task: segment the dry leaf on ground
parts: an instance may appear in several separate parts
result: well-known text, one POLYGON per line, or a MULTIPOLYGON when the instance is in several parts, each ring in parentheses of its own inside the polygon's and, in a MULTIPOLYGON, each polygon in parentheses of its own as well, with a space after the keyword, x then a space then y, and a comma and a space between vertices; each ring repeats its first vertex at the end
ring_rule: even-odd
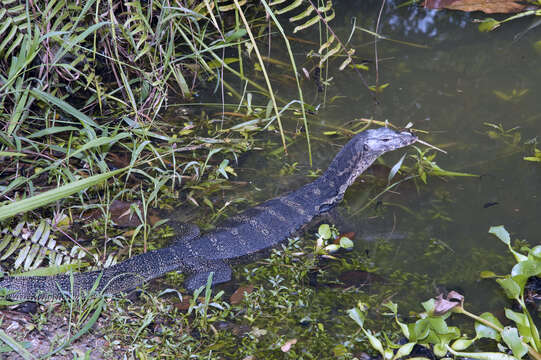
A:
POLYGON ((466 12, 481 11, 485 13, 516 13, 524 10, 527 5, 513 0, 425 0, 423 7, 430 9, 442 9, 457 10, 466 12))

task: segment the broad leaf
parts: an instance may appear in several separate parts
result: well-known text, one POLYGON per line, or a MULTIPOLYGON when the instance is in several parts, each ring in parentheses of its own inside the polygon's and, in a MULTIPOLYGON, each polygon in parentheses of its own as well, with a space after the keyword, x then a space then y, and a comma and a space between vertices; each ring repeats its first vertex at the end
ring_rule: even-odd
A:
POLYGON ((350 309, 347 311, 350 318, 351 318, 362 328, 363 328, 365 316, 363 312, 357 307, 350 309))
MULTIPOLYGON (((501 338, 500 333, 496 330, 484 324, 479 322, 475 322, 476 338, 489 338, 495 340, 499 342, 501 338)), ((503 326, 499 320, 492 314, 488 312, 483 313, 479 316, 484 319, 501 328, 503 328, 503 326)))
POLYGON ((512 351, 515 356, 520 359, 528 352, 528 348, 521 340, 517 329, 513 327, 505 327, 501 334, 503 340, 512 351))
POLYGON ((501 226, 491 226, 488 232, 496 236, 497 237, 503 242, 508 245, 510 245, 510 236, 509 234, 503 225, 499 225, 501 226))
POLYGON ((321 224, 318 229, 318 233, 322 238, 326 240, 330 239, 331 235, 331 233, 330 226, 327 224, 321 224))
POLYGON ((504 279, 498 279, 496 280, 504 290, 509 299, 518 299, 519 296, 521 291, 519 284, 512 279, 511 278, 508 278, 504 279))
POLYGON ((456 351, 461 351, 467 348, 474 342, 475 342, 475 339, 459 339, 455 341, 454 341, 452 345, 451 346, 452 349, 456 351))

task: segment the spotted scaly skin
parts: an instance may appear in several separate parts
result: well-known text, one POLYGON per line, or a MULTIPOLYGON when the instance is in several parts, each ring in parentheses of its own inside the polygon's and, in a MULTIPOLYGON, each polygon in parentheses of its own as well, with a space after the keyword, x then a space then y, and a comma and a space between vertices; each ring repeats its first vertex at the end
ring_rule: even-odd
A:
POLYGON ((231 280, 231 263, 249 260, 254 256, 283 242, 292 234, 315 217, 329 210, 341 201, 347 188, 380 156, 387 152, 407 146, 415 142, 417 138, 408 132, 397 132, 384 127, 362 132, 353 137, 336 156, 325 173, 316 180, 293 192, 260 204, 224 222, 214 230, 203 235, 179 236, 171 246, 142 254, 100 271, 43 277, 5 277, 0 280, 0 286, 14 292, 8 297, 19 300, 43 300, 60 299, 64 296, 75 298, 95 294, 115 294, 133 289, 147 281, 161 276, 169 271, 178 271, 189 274, 184 286, 190 291, 205 284, 211 271, 214 272, 213 285, 231 280))

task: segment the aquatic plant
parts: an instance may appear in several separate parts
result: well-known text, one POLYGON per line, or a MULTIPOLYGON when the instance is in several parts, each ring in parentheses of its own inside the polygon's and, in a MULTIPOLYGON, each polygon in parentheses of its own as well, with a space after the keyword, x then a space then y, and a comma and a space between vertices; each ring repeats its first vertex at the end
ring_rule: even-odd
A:
POLYGON ((536 296, 529 291, 528 280, 541 275, 541 244, 532 248, 522 248, 520 253, 512 248, 510 235, 503 226, 492 226, 489 231, 505 244, 516 260, 510 274, 502 276, 486 271, 481 274, 483 278, 495 278, 507 297, 519 305, 519 312, 508 308, 504 309, 505 317, 515 325, 504 326, 494 314, 487 312, 477 315, 466 310, 464 306, 464 296, 455 291, 430 299, 422 304, 424 311, 418 315, 419 319, 413 323, 405 323, 399 320, 397 305, 390 302, 382 305, 392 312, 387 314, 393 317, 407 343, 400 345, 385 337, 385 344, 369 329, 364 326, 368 308, 363 302, 348 311, 348 315, 358 324, 374 349, 379 352, 384 359, 393 360, 410 355, 416 344, 425 347, 440 359, 449 355, 485 360, 504 360, 521 359, 527 354, 537 360, 541 359, 541 341, 538 329, 528 309, 527 299, 536 296), (462 314, 474 321, 475 337, 468 337, 459 326, 448 326, 447 322, 453 314, 462 314), (497 345, 499 352, 486 352, 478 351, 470 352, 464 351, 481 339, 492 339, 497 345))

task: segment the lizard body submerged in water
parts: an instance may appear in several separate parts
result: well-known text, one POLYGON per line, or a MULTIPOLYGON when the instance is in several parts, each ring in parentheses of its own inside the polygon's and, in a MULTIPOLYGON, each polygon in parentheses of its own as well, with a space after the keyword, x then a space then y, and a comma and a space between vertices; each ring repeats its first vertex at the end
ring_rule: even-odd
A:
POLYGON ((81 296, 93 289, 98 293, 113 294, 133 289, 144 282, 172 271, 180 271, 189 275, 184 286, 190 291, 205 284, 210 272, 214 272, 213 285, 231 280, 230 263, 253 255, 282 243, 293 233, 309 222, 316 216, 326 212, 341 201, 348 186, 382 154, 414 143, 418 138, 408 132, 397 132, 384 127, 362 132, 354 136, 341 150, 332 161, 329 167, 319 178, 295 191, 264 202, 239 214, 222 223, 215 230, 201 235, 197 230, 188 235, 180 236, 170 246, 138 255, 106 269, 69 275, 16 277, 5 277, 0 279, 0 286, 14 292, 8 296, 13 299, 31 300, 61 299, 63 293, 75 297, 81 296))

